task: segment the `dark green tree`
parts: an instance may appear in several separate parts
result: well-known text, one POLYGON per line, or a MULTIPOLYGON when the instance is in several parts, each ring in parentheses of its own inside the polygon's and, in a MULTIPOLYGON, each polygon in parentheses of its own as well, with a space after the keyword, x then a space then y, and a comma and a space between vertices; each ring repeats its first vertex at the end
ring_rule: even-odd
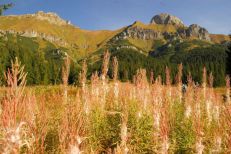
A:
POLYGON ((2 13, 10 8, 13 7, 13 3, 8 3, 10 4, 4 4, 0 5, 0 16, 4 14, 2 13))
POLYGON ((227 53, 228 57, 227 55, 227 59, 226 64, 227 62, 226 66, 227 74, 231 75, 231 45, 229 45, 229 46, 226 53, 227 53))

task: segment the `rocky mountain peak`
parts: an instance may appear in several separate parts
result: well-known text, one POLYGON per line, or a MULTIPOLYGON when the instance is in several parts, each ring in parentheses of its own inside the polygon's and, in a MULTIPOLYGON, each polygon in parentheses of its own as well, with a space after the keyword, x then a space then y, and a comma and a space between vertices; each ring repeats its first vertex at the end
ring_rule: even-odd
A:
MULTIPOLYGON (((165 21, 156 22, 153 24, 147 25, 146 25, 141 22, 137 21, 133 23, 133 24, 129 26, 122 32, 115 37, 116 40, 129 38, 145 40, 153 40, 164 39, 168 41, 171 41, 179 39, 196 39, 208 41, 211 41, 210 35, 208 31, 204 28, 196 24, 193 24, 188 27, 188 26, 183 25, 183 22, 175 20, 171 20, 173 21, 177 21, 174 24, 179 26, 174 26, 175 29, 171 30, 168 26, 164 26, 162 27, 163 29, 156 27, 155 23, 156 24, 161 24, 159 23, 166 24, 173 24, 173 22, 168 21, 164 22, 165 21)), ((173 28, 172 26, 169 27, 173 28)))
POLYGON ((35 17, 36 16, 40 17, 38 16, 43 17, 47 17, 56 18, 60 18, 56 13, 52 12, 48 12, 46 13, 42 11, 39 11, 35 13, 35 17))
POLYGON ((195 37, 203 40, 207 40, 210 41, 210 36, 208 31, 204 28, 196 24, 191 24, 193 25, 190 25, 186 32, 186 33, 188 37, 195 37))
POLYGON ((60 17, 55 13, 51 12, 48 12, 46 13, 42 11, 38 11, 37 13, 31 15, 37 18, 39 20, 45 20, 53 24, 62 25, 66 25, 70 24, 69 25, 71 24, 70 21, 65 20, 60 17))
POLYGON ((166 13, 162 13, 158 15, 157 15, 152 18, 150 23, 153 24, 162 24, 166 25, 169 24, 179 26, 184 26, 183 22, 177 17, 166 13))

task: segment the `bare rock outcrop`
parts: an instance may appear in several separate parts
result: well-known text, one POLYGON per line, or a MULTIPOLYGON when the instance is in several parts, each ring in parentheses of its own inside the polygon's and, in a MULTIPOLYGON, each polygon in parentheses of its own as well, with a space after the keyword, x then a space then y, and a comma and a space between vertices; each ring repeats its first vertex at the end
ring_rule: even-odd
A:
POLYGON ((62 25, 66 25, 71 24, 71 22, 63 19, 56 14, 57 13, 50 12, 44 13, 46 12, 40 11, 32 15, 33 16, 37 18, 39 20, 45 20, 51 23, 51 24, 62 25))
POLYGON ((163 32, 150 29, 145 29, 140 27, 134 26, 136 27, 129 27, 125 30, 113 38, 115 40, 123 40, 129 38, 135 39, 148 40, 152 40, 165 39, 171 41, 181 38, 179 34, 177 33, 163 32))
POLYGON ((165 31, 158 31, 158 27, 156 30, 154 29, 143 26, 139 26, 136 21, 133 25, 129 26, 122 32, 115 37, 116 40, 123 39, 132 38, 134 39, 149 40, 164 39, 168 41, 173 41, 179 39, 179 40, 184 39, 190 39, 188 38, 203 40, 207 41, 211 41, 210 35, 208 31, 204 28, 196 24, 193 24, 188 27, 184 25, 182 21, 178 18, 172 15, 166 14, 162 14, 154 16, 151 22, 153 24, 162 24, 163 26, 164 27, 170 24, 174 26, 176 30, 175 32, 165 31))
POLYGON ((154 31, 149 29, 144 29, 140 27, 130 27, 128 28, 117 36, 117 39, 121 39, 132 38, 137 39, 148 40, 152 40, 156 39, 163 38, 163 36, 161 32, 154 31))
POLYGON ((42 11, 38 11, 37 13, 33 14, 17 15, 10 15, 6 17, 16 17, 22 20, 27 18, 31 18, 43 21, 46 21, 52 24, 53 24, 60 26, 67 25, 72 25, 71 22, 72 21, 62 19, 62 18, 55 13, 51 12, 48 12, 46 13, 42 11))
POLYGON ((3 36, 7 34, 13 34, 22 36, 27 37, 33 38, 36 37, 47 40, 47 41, 58 44, 61 46, 68 46, 68 44, 64 39, 51 35, 46 34, 44 33, 40 33, 36 31, 32 30, 21 31, 9 30, 0 30, 0 36, 3 36))
POLYGON ((189 37, 194 37, 198 38, 202 40, 210 40, 209 32, 204 28, 196 24, 191 24, 193 25, 190 25, 188 29, 186 31, 186 35, 189 37))
POLYGON ((157 15, 152 18, 150 23, 153 24, 165 24, 165 25, 169 24, 179 26, 184 26, 183 22, 177 17, 169 14, 163 13, 158 15, 157 15))

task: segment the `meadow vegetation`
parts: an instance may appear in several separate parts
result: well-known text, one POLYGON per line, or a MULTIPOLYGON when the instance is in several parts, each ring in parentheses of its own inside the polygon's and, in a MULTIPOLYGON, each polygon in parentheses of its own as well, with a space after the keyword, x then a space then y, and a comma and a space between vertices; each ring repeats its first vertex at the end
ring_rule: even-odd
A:
POLYGON ((12 62, 10 67, 5 73, 5 87, 1 87, 0 102, 0 153, 68 153, 72 154, 89 153, 113 153, 117 154, 136 153, 195 153, 199 154, 206 153, 231 153, 231 112, 230 89, 230 78, 226 76, 226 89, 224 94, 217 93, 213 87, 214 83, 214 79, 213 74, 208 72, 204 66, 202 73, 202 81, 200 85, 194 82, 190 73, 187 76, 187 85, 182 83, 182 77, 184 68, 182 64, 178 64, 178 71, 172 79, 170 69, 166 66, 164 78, 152 71, 147 78, 147 73, 145 69, 138 69, 133 77, 132 82, 120 82, 118 79, 119 75, 118 70, 120 63, 115 56, 110 59, 110 52, 104 52, 103 61, 100 72, 94 72, 91 76, 90 80, 87 79, 87 62, 83 60, 81 69, 78 74, 78 87, 68 85, 68 81, 70 73, 70 59, 65 58, 61 72, 62 76, 62 83, 58 86, 50 86, 26 87, 27 75, 24 70, 24 66, 20 64, 17 58, 12 62), (112 77, 109 81, 108 73, 110 64, 112 77))

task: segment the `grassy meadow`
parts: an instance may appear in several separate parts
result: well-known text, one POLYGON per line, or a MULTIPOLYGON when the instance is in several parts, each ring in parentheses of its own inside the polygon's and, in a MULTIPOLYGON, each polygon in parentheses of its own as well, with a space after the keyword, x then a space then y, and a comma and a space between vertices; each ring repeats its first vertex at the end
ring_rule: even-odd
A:
POLYGON ((69 59, 66 59, 62 71, 62 78, 63 84, 55 86, 38 86, 26 87, 26 74, 23 67, 17 59, 12 64, 11 69, 5 72, 6 86, 0 89, 0 153, 10 154, 15 153, 68 153, 72 154, 89 153, 128 154, 155 153, 159 154, 178 153, 195 153, 199 154, 206 153, 231 153, 231 112, 230 89, 230 78, 226 77, 226 88, 213 88, 213 74, 208 74, 205 67, 202 75, 204 80, 201 85, 196 84, 192 79, 190 73, 187 78, 187 85, 182 83, 182 73, 183 67, 180 63, 175 79, 170 79, 170 71, 166 66, 165 77, 158 76, 157 79, 153 77, 155 72, 151 73, 150 80, 147 79, 146 70, 142 69, 137 70, 137 74, 133 77, 133 82, 122 83, 117 79, 118 67, 119 63, 115 57, 113 59, 113 80, 109 80, 107 76, 110 54, 106 51, 103 58, 103 64, 100 73, 97 72, 93 73, 90 80, 86 79, 87 67, 85 60, 82 65, 82 69, 79 75, 79 86, 74 86, 68 85, 68 80, 70 65, 69 59))

